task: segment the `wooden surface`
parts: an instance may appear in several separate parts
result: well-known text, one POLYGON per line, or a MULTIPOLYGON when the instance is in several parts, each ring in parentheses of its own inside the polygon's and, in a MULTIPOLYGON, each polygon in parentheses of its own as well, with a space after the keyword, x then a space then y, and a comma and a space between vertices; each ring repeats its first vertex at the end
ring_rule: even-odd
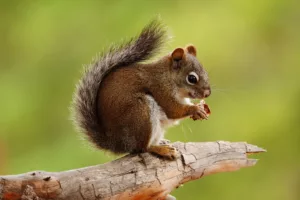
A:
POLYGON ((170 192, 184 183, 212 174, 222 172, 234 171, 244 167, 249 167, 255 165, 258 160, 246 158, 248 154, 264 152, 265 150, 256 146, 242 142, 233 143, 221 141, 215 142, 187 143, 177 142, 173 144, 178 150, 179 154, 177 159, 171 161, 163 159, 151 154, 147 153, 128 155, 108 163, 84 168, 60 172, 50 172, 36 171, 18 175, 0 176, 0 199, 7 200, 15 200, 19 199, 26 200, 46 200, 51 199, 68 200, 119 199, 123 200, 130 199, 130 200, 165 199, 170 192))

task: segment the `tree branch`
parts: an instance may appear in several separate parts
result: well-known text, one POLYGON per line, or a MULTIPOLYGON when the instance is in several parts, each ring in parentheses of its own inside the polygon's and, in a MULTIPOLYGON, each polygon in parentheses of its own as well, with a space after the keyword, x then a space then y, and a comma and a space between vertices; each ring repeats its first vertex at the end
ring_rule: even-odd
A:
POLYGON ((132 200, 143 199, 165 199, 172 190, 187 182, 212 174, 222 172, 234 171, 244 167, 249 167, 255 165, 258 160, 247 158, 247 154, 265 152, 265 150, 256 146, 242 142, 231 143, 231 142, 219 141, 215 142, 189 143, 177 142, 173 144, 178 150, 180 155, 177 159, 171 161, 163 159, 148 153, 129 155, 105 164, 78 169, 60 172, 50 172, 36 171, 23 174, 6 176, 0 176, 0 199, 7 200, 40 200, 44 199, 75 200, 110 199, 128 199, 132 200))

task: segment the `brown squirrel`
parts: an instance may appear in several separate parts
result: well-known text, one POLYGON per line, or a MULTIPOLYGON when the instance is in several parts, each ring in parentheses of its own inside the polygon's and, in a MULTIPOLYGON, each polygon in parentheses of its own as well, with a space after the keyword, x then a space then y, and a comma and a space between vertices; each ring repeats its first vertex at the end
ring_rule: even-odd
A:
POLYGON ((77 86, 73 101, 74 115, 74 121, 79 127, 98 148, 118 153, 151 152, 167 158, 172 159, 176 156, 176 150, 164 140, 164 129, 177 121, 186 117, 190 117, 194 119, 207 119, 207 114, 201 106, 190 103, 187 99, 202 99, 208 97, 211 93, 207 73, 196 58, 196 48, 190 45, 185 48, 177 48, 171 53, 152 63, 141 63, 154 55, 163 46, 167 36, 165 27, 157 20, 153 20, 143 29, 139 36, 122 45, 113 46, 96 61, 87 68, 84 75, 77 86))

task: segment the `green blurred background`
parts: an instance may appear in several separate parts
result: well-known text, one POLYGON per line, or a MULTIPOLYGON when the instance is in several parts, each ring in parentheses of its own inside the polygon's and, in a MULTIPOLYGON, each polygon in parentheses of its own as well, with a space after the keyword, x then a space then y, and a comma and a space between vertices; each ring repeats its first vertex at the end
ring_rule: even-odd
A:
POLYGON ((158 14, 168 26, 174 38, 166 47, 167 52, 178 46, 184 46, 191 42, 198 48, 198 57, 208 70, 213 88, 211 97, 207 101, 211 108, 212 114, 209 120, 204 122, 187 120, 168 131, 167 137, 173 141, 212 141, 216 140, 245 141, 267 148, 268 153, 254 156, 260 158, 260 162, 254 167, 231 173, 224 173, 208 177, 189 183, 173 192, 179 200, 206 199, 261 199, 265 200, 300 199, 300 133, 299 129, 300 93, 300 10, 298 1, 280 0, 248 1, 232 0, 194 1, 82 1, 73 0, 6 1, 2 0, 0 6, 0 174, 14 174, 35 170, 58 171, 98 164, 113 160, 116 156, 96 150, 89 146, 74 129, 70 120, 69 108, 73 92, 82 70, 82 64, 89 63, 96 54, 111 43, 136 35, 147 22, 158 14))

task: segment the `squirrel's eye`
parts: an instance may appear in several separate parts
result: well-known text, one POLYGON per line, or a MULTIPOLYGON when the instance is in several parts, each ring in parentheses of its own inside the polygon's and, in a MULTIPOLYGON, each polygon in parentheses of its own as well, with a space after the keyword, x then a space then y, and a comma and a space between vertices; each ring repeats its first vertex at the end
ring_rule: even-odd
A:
POLYGON ((187 76, 186 79, 187 83, 191 85, 193 85, 197 83, 199 79, 198 75, 194 72, 190 72, 187 76))

